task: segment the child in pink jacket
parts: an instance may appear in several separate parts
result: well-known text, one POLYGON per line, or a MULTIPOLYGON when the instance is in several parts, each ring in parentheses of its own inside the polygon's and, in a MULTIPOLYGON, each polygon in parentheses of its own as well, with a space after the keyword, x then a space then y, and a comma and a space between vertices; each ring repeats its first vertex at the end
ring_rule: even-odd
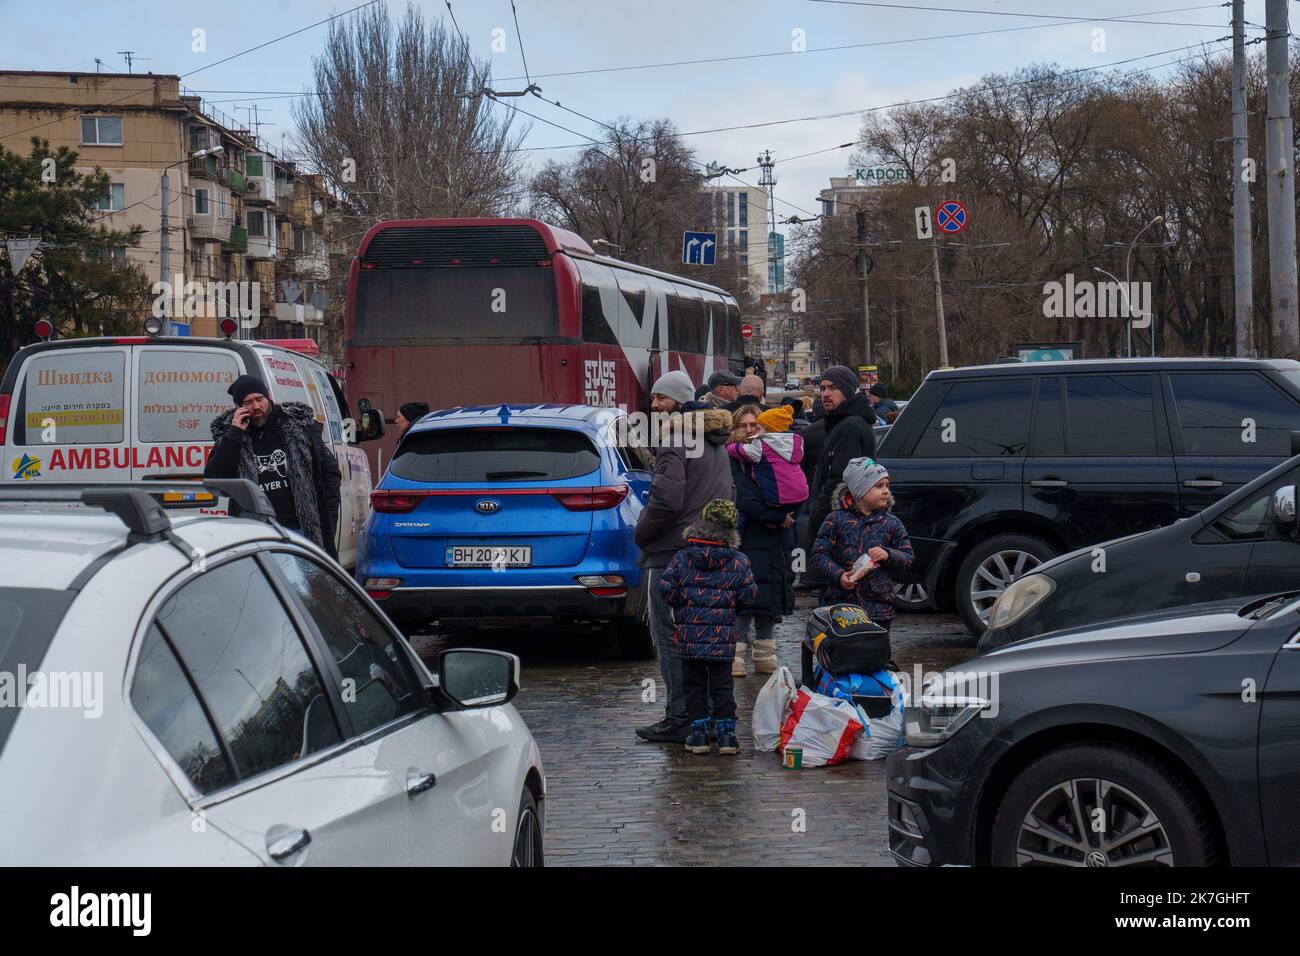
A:
POLYGON ((758 414, 757 422, 759 429, 756 437, 748 443, 732 442, 727 445, 727 451, 733 457, 750 465, 765 502, 774 509, 793 511, 807 499, 809 494, 807 480, 800 465, 804 455, 803 438, 790 430, 793 420, 793 410, 787 405, 781 405, 758 414))

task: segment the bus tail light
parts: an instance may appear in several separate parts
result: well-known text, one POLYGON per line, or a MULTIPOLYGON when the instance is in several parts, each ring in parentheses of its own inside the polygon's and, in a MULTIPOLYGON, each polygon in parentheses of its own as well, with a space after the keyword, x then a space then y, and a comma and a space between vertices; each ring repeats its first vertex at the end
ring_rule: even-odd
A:
POLYGON ((12 395, 8 393, 0 394, 0 448, 4 445, 7 433, 8 418, 10 414, 12 395))
POLYGON ((567 509, 573 511, 586 511, 605 510, 617 507, 627 496, 630 488, 625 484, 587 488, 551 489, 549 493, 567 509))
POLYGON ((393 513, 397 514, 408 513, 415 509, 426 493, 419 491, 406 491, 374 490, 370 496, 372 511, 383 513, 393 513))

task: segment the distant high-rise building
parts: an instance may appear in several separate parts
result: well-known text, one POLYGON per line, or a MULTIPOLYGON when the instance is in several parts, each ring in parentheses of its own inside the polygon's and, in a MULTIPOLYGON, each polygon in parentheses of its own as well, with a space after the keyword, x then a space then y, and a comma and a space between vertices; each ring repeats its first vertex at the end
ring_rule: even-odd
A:
POLYGON ((767 193, 760 189, 743 184, 732 186, 705 186, 705 192, 711 196, 711 227, 718 235, 718 251, 721 256, 739 257, 739 264, 749 277, 750 290, 757 295, 769 291, 768 234, 768 212, 767 193))

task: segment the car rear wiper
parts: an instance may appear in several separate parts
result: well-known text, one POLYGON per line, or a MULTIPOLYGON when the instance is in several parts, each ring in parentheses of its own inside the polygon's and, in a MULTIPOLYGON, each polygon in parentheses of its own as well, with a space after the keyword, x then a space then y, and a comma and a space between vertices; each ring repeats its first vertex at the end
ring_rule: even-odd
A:
POLYGON ((546 477, 548 473, 543 471, 515 470, 517 471, 501 471, 489 472, 485 474, 485 480, 508 480, 531 477, 546 477))

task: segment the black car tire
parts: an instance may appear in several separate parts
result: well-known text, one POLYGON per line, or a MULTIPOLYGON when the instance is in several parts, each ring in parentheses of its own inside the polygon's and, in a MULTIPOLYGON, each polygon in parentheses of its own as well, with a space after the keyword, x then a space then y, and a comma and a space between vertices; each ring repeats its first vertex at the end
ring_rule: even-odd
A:
POLYGON ((1055 550, 1040 538, 1025 534, 1003 534, 993 536, 975 545, 967 554, 959 566, 953 591, 957 610, 964 625, 973 635, 978 636, 985 630, 985 625, 975 608, 970 595, 972 582, 978 568, 988 559, 999 552, 1019 551, 1032 555, 1036 560, 1035 567, 1055 556, 1055 550))
POLYGON ((901 582, 897 585, 895 597, 892 603, 896 610, 903 613, 921 613, 934 610, 935 606, 932 599, 922 584, 901 582))
POLYGON ((544 867, 544 839, 541 820, 536 799, 526 786, 521 795, 519 812, 512 851, 511 867, 544 867))
MULTIPOLYGON (((1127 746, 1094 743, 1071 745, 1041 756, 1021 771, 1005 791, 992 824, 991 861, 995 866, 1017 866, 1018 848, 1023 821, 1039 799, 1065 781, 1108 781, 1141 800, 1162 825, 1175 866, 1209 866, 1215 863, 1215 840, 1210 819, 1199 799, 1180 775, 1143 752, 1127 746)), ((1074 865, 1103 865, 1083 860, 1074 865)), ((1123 865, 1121 861, 1112 861, 1104 865, 1123 865)))
POLYGON ((653 638, 647 621, 643 618, 623 618, 616 622, 614 631, 620 655, 624 660, 645 660, 653 658, 655 653, 653 638))

